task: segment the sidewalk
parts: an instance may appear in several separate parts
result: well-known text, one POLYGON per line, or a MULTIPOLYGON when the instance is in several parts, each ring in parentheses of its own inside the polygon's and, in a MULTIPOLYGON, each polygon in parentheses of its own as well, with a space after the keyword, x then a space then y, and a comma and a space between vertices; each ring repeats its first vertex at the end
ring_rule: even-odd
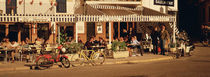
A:
MULTIPOLYGON (((134 63, 138 63, 151 62, 155 61, 168 60, 173 58, 169 56, 156 55, 150 54, 144 54, 144 56, 138 56, 125 58, 113 59, 110 58, 106 59, 105 63, 103 64, 119 64, 134 63)), ((25 61, 23 62, 16 61, 15 63, 8 63, 10 62, 6 63, 0 62, 0 72, 5 71, 12 71, 25 70, 30 69, 29 67, 25 66, 24 67, 25 61)), ((56 66, 51 67, 54 68, 58 68, 58 66, 54 65, 56 66)))

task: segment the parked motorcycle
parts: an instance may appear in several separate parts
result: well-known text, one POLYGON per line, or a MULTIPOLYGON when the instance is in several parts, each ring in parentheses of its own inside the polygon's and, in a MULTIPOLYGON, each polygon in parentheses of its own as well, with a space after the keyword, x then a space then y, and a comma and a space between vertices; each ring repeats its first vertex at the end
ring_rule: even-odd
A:
POLYGON ((178 51, 176 51, 180 53, 181 54, 177 56, 187 56, 185 55, 190 56, 191 56, 193 52, 193 51, 195 48, 195 47, 191 41, 190 41, 186 32, 184 31, 182 32, 181 32, 178 34, 177 41, 178 46, 177 47, 178 51))
POLYGON ((68 57, 63 54, 64 52, 65 54, 66 50, 62 45, 60 46, 59 46, 55 49, 58 50, 58 53, 48 54, 50 53, 45 54, 43 50, 41 53, 42 54, 38 56, 35 61, 36 63, 36 65, 35 66, 39 69, 46 69, 53 66, 55 62, 56 63, 61 62, 62 66, 66 67, 64 68, 69 68, 70 66, 70 60, 69 62, 68 57))

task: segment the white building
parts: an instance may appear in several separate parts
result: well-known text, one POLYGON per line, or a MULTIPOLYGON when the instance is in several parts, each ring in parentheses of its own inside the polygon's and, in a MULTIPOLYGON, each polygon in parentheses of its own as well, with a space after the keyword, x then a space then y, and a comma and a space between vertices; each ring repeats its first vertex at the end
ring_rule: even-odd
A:
MULTIPOLYGON (((68 34, 68 36, 71 36, 77 39, 77 37, 81 37, 83 41, 87 41, 90 36, 96 36, 96 38, 101 37, 110 41, 114 38, 121 37, 121 32, 123 29, 127 29, 131 28, 135 29, 141 28, 141 25, 147 24, 151 22, 157 22, 152 25, 158 25, 159 22, 170 23, 170 27, 172 27, 176 21, 175 16, 178 9, 178 0, 167 0, 170 2, 165 2, 165 0, 88 0, 85 2, 78 0, 0 0, 0 9, 3 13, 0 17, 0 25, 1 29, 4 29, 1 35, 8 36, 11 31, 19 38, 14 40, 20 41, 25 39, 26 37, 30 38, 32 42, 38 37, 44 38, 52 42, 56 42, 57 34, 59 37, 59 31, 62 27, 68 34), (22 29, 24 25, 24 27, 28 28, 26 32, 18 30, 12 30, 7 27, 11 25, 15 28, 22 29), (48 32, 46 35, 42 35, 43 32, 48 32), (49 37, 42 37, 47 35, 49 37), (6 18, 10 16, 12 18, 6 18), (49 32, 49 31, 53 30, 53 32, 49 32), (11 16, 8 14, 12 14, 11 16), (55 25, 51 25, 55 23, 55 25), (169 5, 171 6, 164 6, 169 5), (14 25, 19 25, 17 26, 14 25)), ((3 38, 1 36, 0 40, 3 38)))

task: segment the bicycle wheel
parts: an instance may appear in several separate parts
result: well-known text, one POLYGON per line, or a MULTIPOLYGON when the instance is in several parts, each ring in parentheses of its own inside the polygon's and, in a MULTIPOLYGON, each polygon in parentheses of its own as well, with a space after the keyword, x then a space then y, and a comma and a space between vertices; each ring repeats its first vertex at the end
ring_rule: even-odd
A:
POLYGON ((61 61, 62 65, 66 68, 69 68, 70 66, 70 62, 66 57, 62 57, 61 61))
POLYGON ((70 57, 70 62, 72 65, 73 66, 80 66, 84 64, 85 58, 84 56, 80 54, 75 54, 77 55, 72 55, 74 56, 70 57))
POLYGON ((106 58, 105 54, 101 52, 96 52, 91 56, 92 62, 91 61, 92 65, 100 65, 104 63, 105 62, 105 58, 106 58))
POLYGON ((52 66, 53 64, 54 63, 49 63, 48 59, 44 57, 40 57, 36 63, 36 67, 38 67, 38 69, 43 70, 48 68, 52 66))

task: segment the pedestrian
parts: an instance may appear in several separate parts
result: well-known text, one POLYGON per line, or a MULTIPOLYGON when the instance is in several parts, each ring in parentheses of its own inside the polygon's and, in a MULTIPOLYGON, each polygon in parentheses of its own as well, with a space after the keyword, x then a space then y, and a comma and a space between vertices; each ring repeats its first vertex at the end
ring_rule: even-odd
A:
POLYGON ((153 52, 154 54, 158 54, 158 48, 159 36, 158 38, 159 35, 157 26, 155 26, 151 34, 152 41, 153 47, 153 52))
POLYGON ((159 32, 160 44, 161 51, 161 55, 165 55, 165 51, 166 49, 165 48, 167 44, 169 41, 169 37, 170 37, 168 32, 169 31, 165 30, 165 25, 162 25, 161 27, 161 31, 159 32))

